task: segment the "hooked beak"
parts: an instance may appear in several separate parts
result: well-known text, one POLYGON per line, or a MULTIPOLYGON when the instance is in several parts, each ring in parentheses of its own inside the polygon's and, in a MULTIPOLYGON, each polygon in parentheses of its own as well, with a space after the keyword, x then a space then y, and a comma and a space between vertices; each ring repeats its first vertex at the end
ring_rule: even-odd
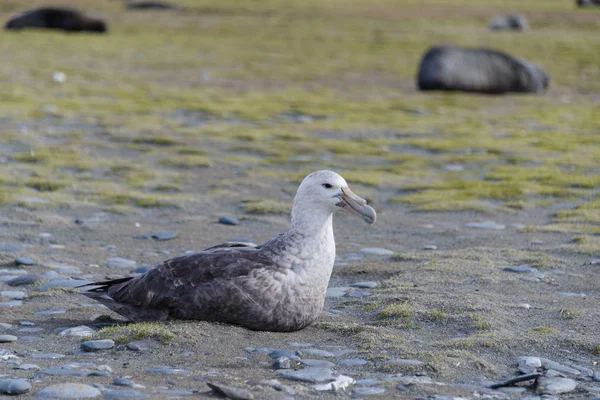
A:
POLYGON ((341 188, 341 193, 336 196, 341 200, 337 205, 337 206, 352 214, 362 218, 367 224, 373 225, 376 220, 376 212, 372 207, 368 206, 366 201, 352 192, 348 186, 346 186, 341 188))

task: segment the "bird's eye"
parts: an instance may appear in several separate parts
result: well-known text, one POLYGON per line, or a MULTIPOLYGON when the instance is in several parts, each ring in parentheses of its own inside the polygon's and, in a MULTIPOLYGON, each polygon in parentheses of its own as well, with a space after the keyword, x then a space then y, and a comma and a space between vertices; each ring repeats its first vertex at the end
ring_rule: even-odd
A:
POLYGON ((322 184, 323 187, 327 189, 331 189, 333 187, 332 185, 328 183, 326 183, 322 184))

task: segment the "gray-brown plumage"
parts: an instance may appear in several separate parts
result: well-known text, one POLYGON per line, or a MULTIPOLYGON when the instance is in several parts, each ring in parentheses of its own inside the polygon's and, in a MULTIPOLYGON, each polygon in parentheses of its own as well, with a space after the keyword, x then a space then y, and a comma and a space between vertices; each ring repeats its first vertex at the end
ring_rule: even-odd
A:
POLYGON ((376 217, 375 211, 362 199, 351 192, 343 178, 332 171, 316 171, 304 179, 297 192, 292 211, 292 226, 289 230, 258 246, 246 243, 227 243, 211 247, 199 253, 171 259, 140 276, 90 284, 96 287, 81 293, 98 301, 132 321, 182 319, 217 321, 241 325, 254 330, 292 331, 304 328, 314 322, 322 308, 335 257, 335 244, 332 225, 332 214, 340 208, 363 218, 368 224, 374 224, 376 217))

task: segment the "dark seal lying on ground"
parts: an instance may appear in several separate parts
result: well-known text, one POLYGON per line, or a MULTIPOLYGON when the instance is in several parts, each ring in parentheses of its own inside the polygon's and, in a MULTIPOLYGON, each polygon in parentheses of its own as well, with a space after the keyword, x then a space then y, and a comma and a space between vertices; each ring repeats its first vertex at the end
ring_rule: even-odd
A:
POLYGON ((490 20, 489 25, 488 24, 490 30, 504 30, 525 31, 529 30, 529 25, 527 20, 524 15, 518 13, 502 16, 496 16, 490 20))
POLYGON ((182 7, 159 1, 133 1, 127 3, 126 6, 128 9, 149 10, 178 10, 182 7))
POLYGON ((530 62, 516 58, 503 52, 487 49, 468 49, 451 46, 437 46, 430 49, 426 52, 420 64, 417 79, 418 88, 423 91, 432 90, 461 91, 494 94, 499 94, 508 92, 541 93, 547 89, 551 78, 538 66, 530 62))
POLYGON ((26 11, 10 19, 5 25, 5 29, 10 30, 18 30, 28 28, 35 28, 56 29, 71 32, 79 32, 83 31, 96 32, 107 32, 107 26, 105 21, 85 15, 84 13, 75 9, 58 7, 44 7, 26 11))
POLYGON ((301 329, 313 323, 322 309, 335 258, 335 245, 332 222, 334 211, 345 210, 372 225, 376 219, 376 213, 363 199, 354 194, 340 175, 331 171, 321 170, 308 175, 299 186, 293 203, 291 229, 258 246, 250 243, 226 243, 211 247, 201 252, 168 260, 142 275, 85 285, 94 287, 82 293, 133 321, 155 321, 178 319, 217 321, 240 325, 250 329, 270 331, 293 331, 301 329))
POLYGON ((576 2, 577 6, 582 7, 589 7, 600 6, 600 0, 576 0, 576 2))

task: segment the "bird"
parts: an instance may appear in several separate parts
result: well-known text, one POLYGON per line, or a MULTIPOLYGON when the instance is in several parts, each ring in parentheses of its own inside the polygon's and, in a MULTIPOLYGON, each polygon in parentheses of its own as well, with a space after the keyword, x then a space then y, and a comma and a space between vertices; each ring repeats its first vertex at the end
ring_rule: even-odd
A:
POLYGON ((312 324, 322 310, 335 258, 335 243, 332 222, 334 213, 340 209, 361 218, 370 226, 376 222, 376 212, 365 200, 352 192, 344 178, 333 171, 319 170, 305 177, 298 188, 293 201, 290 229, 259 245, 242 242, 227 242, 210 247, 197 253, 169 259, 141 275, 87 284, 88 288, 82 294, 101 303, 133 322, 177 320, 198 320, 227 323, 259 331, 290 332, 302 329, 312 324))

